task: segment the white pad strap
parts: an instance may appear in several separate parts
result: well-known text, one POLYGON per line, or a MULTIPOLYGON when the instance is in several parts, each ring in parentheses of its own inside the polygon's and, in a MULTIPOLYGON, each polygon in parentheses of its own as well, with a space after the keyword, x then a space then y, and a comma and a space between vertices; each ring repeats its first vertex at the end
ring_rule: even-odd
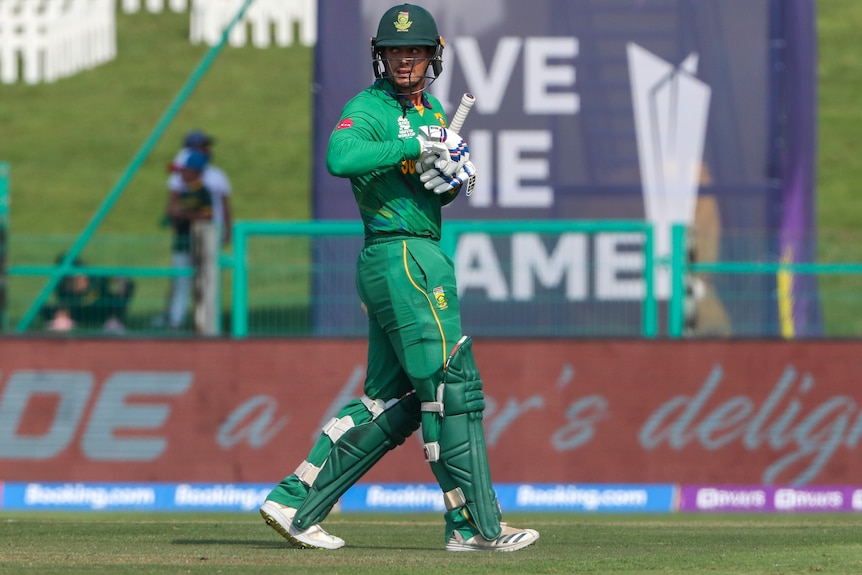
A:
POLYGON ((374 419, 384 412, 387 406, 382 400, 373 400, 366 395, 361 395, 360 400, 371 414, 374 419))
POLYGON ((443 401, 443 384, 440 384, 437 389, 436 394, 436 401, 432 402, 422 402, 419 409, 423 412, 430 412, 439 413, 442 417, 445 413, 445 407, 443 401))
POLYGON ((351 416, 348 415, 342 418, 332 418, 322 429, 323 433, 330 437, 331 441, 334 443, 346 432, 355 426, 355 424, 351 416))
POLYGON ((432 442, 430 443, 425 443, 423 447, 424 449, 425 457, 427 462, 435 462, 439 460, 440 454, 440 447, 438 442, 432 442))
POLYGON ((321 468, 314 465, 305 460, 297 468, 294 473, 304 484, 310 487, 312 486, 320 472, 321 468))
POLYGON ((372 415, 373 419, 375 419, 385 411, 400 401, 400 398, 393 398, 387 401, 384 401, 380 399, 372 399, 366 395, 361 395, 360 400, 372 415))
POLYGON ((466 499, 462 490, 460 487, 456 487, 456 488, 443 494, 444 498, 444 503, 447 510, 450 511, 461 508, 467 504, 466 499))

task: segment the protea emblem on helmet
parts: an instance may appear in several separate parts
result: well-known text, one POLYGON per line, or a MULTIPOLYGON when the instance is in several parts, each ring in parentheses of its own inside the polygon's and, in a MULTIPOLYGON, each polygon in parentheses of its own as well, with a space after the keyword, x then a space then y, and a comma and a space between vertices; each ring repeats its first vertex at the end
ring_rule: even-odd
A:
POLYGON ((397 19, 394 23, 397 32, 408 32, 410 27, 412 26, 413 22, 409 20, 409 11, 400 11, 397 16, 397 19))

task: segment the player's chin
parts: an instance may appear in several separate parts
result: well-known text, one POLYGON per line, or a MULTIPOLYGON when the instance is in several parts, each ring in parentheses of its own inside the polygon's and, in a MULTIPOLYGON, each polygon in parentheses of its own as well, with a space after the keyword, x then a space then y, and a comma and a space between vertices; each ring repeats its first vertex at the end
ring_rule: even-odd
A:
POLYGON ((420 83, 415 76, 406 76, 402 77, 398 76, 396 80, 398 87, 403 90, 412 90, 418 87, 419 83, 420 83))

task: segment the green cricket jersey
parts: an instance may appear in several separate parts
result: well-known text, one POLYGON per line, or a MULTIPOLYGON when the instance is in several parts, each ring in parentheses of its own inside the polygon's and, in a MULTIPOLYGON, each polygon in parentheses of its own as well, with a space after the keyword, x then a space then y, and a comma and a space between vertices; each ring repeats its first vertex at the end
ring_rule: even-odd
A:
POLYGON ((416 138, 420 127, 424 125, 446 126, 446 118, 441 104, 433 95, 425 94, 423 98, 424 107, 416 107, 397 97, 388 81, 378 80, 371 86, 358 94, 345 105, 339 122, 330 137, 327 154, 327 169, 335 176, 349 178, 365 229, 366 238, 387 234, 403 234, 439 240, 441 229, 441 207, 453 199, 457 192, 440 196, 424 188, 414 167, 421 153, 421 144, 416 138))

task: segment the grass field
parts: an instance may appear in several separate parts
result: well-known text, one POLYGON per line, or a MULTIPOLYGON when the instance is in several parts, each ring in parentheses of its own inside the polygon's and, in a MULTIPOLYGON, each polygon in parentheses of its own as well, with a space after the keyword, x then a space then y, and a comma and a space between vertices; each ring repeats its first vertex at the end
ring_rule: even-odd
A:
MULTIPOLYGON (((118 57, 109 63, 48 85, 0 84, 0 159, 11 165, 11 233, 70 234, 80 233, 140 150, 209 48, 188 42, 189 14, 141 12, 134 14, 117 13, 118 57)), ((277 49, 224 48, 123 193, 98 231, 108 233, 166 233, 159 226, 165 203, 165 167, 181 144, 183 135, 191 128, 203 128, 216 136, 215 161, 227 171, 234 188, 233 206, 236 219, 309 219, 309 205, 312 48, 297 46, 277 49)))
POLYGON ((0 571, 6 575, 31 573, 70 574, 162 574, 209 573, 253 575, 269 573, 379 575, 475 574, 606 573, 625 575, 660 573, 761 574, 862 573, 862 518, 856 515, 713 515, 695 514, 647 515, 529 514, 508 516, 513 524, 538 528, 542 538, 533 546, 515 553, 451 553, 444 550, 441 518, 434 514, 410 515, 334 514, 325 525, 348 542, 344 549, 335 551, 293 550, 255 514, 218 514, 0 513, 0 571))

